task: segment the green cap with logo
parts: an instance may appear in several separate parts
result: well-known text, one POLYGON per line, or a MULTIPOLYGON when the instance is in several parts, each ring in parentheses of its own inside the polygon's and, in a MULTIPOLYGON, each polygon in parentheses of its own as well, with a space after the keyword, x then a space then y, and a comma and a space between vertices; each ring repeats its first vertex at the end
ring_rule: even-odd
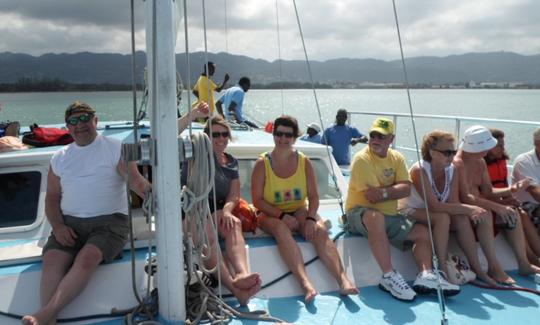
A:
POLYGON ((395 131, 395 129, 393 121, 387 118, 385 118, 379 117, 374 121, 370 130, 370 132, 377 132, 384 135, 393 135, 395 131))

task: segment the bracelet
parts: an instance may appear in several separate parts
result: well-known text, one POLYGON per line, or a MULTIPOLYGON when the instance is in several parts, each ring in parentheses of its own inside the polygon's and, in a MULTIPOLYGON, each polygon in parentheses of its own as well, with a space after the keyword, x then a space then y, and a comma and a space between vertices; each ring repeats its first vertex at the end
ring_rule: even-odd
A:
POLYGON ((306 220, 310 220, 316 223, 317 223, 317 219, 313 218, 315 217, 308 217, 310 216, 306 217, 306 220))
POLYGON ((284 216, 285 218, 286 213, 284 212, 282 212, 279 216, 278 218, 281 220, 283 220, 284 216))

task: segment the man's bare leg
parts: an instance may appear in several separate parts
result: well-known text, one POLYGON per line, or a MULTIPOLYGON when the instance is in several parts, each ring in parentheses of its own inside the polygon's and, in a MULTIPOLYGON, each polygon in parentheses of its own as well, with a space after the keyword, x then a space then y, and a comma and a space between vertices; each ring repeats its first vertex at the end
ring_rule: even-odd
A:
POLYGON ((385 228, 384 215, 377 211, 373 210, 366 210, 362 216, 362 220, 368 232, 368 242, 373 255, 383 273, 387 273, 393 271, 390 252, 390 245, 385 228))
POLYGON ((37 312, 30 316, 23 317, 23 324, 40 325, 44 325, 56 322, 57 314, 69 303, 83 291, 95 270, 103 258, 101 251, 95 246, 91 244, 87 244, 81 250, 76 257, 74 263, 67 273, 59 283, 57 288, 47 304, 37 312))

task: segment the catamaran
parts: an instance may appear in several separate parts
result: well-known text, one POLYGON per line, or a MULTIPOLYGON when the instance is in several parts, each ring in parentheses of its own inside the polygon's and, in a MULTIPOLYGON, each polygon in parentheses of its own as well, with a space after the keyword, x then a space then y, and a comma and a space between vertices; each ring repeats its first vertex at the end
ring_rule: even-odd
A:
MULTIPOLYGON (((199 273, 189 274, 191 267, 185 267, 181 215, 179 161, 198 153, 192 150, 193 144, 187 134, 201 132, 201 125, 195 124, 179 138, 176 132, 177 103, 174 52, 174 14, 172 1, 147 1, 148 102, 151 108, 150 123, 102 122, 98 125, 100 134, 120 139, 134 150, 134 155, 141 165, 152 166, 154 205, 134 207, 131 212, 132 235, 122 257, 109 264, 100 266, 85 290, 59 314, 59 322, 74 324, 134 324, 140 322, 170 324, 192 323, 197 320, 199 310, 191 311, 185 307, 193 298, 186 295, 187 288, 199 279, 199 273)), ((517 279, 519 287, 490 290, 470 285, 463 286, 460 295, 442 300, 436 295, 419 296, 412 304, 398 301, 377 287, 381 272, 371 253, 366 238, 344 233, 339 225, 348 181, 347 170, 339 168, 326 146, 298 141, 295 147, 310 157, 315 168, 320 196, 319 215, 328 221, 330 237, 335 239, 347 273, 361 291, 357 296, 340 297, 337 285, 321 262, 316 259, 313 247, 299 236, 296 237, 307 265, 307 271, 320 293, 312 304, 304 304, 302 290, 290 274, 280 257, 274 240, 259 231, 255 234, 246 234, 250 269, 261 274, 263 288, 246 306, 239 308, 235 299, 219 288, 215 290, 215 295, 223 294, 227 307, 215 299, 217 306, 209 313, 219 321, 235 324, 256 324, 267 321, 280 321, 298 324, 361 324, 365 323, 472 324, 489 322, 523 324, 537 321, 540 303, 539 288, 531 277, 520 277, 514 271, 517 267, 511 250, 502 238, 496 238, 497 253, 502 265, 517 279)), ((55 146, 4 153, 0 155, 0 324, 19 324, 21 316, 39 309, 39 287, 41 272, 41 250, 51 230, 44 212, 47 173, 51 156, 61 147, 55 146)), ((272 135, 247 127, 234 129, 234 140, 227 150, 238 159, 243 198, 250 200, 249 181, 253 165, 259 155, 273 147, 272 135)), ((416 271, 411 254, 392 249, 393 266, 409 281, 415 278, 416 271)), ((411 117, 392 113, 358 112, 363 114, 386 115, 398 120, 411 117)), ((460 249, 452 238, 449 250, 460 255, 460 249)), ((458 126, 455 134, 461 134, 458 126)))

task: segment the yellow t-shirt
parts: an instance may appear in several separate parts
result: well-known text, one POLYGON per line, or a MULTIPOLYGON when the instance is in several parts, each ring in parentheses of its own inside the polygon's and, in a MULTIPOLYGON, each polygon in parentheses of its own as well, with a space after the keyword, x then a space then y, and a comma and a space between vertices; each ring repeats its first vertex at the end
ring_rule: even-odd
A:
POLYGON ((214 92, 217 86, 212 80, 203 75, 201 75, 198 80, 193 89, 198 91, 198 99, 196 103, 197 104, 200 102, 205 102, 209 105, 211 114, 215 112, 214 92), (208 86, 210 86, 210 91, 208 90, 208 86))
POLYGON ((297 168, 294 174, 287 178, 280 178, 272 170, 269 156, 271 155, 268 153, 263 154, 265 167, 265 180, 263 196, 265 201, 285 212, 293 212, 306 205, 307 191, 307 178, 305 170, 305 157, 303 153, 298 152, 298 161, 297 168))
POLYGON ((403 155, 395 150, 389 149, 386 157, 382 158, 374 154, 370 151, 368 146, 356 154, 351 165, 351 172, 345 209, 348 211, 357 206, 367 207, 377 210, 386 215, 397 215, 397 200, 390 200, 374 204, 370 203, 365 197, 363 192, 366 190, 368 185, 375 187, 383 187, 390 186, 399 182, 410 182, 406 164, 403 155))

